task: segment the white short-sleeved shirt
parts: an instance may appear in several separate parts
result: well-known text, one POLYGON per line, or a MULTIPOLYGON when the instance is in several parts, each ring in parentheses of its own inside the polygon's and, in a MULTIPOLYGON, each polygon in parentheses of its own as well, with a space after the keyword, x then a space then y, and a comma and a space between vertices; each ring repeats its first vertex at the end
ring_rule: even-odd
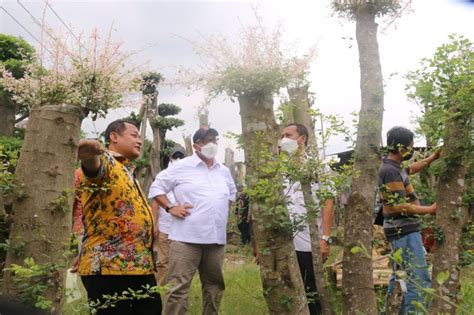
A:
MULTIPOLYGON (((158 209, 158 230, 162 233, 169 234, 171 229, 172 219, 172 215, 169 214, 164 208, 160 207, 158 209)), ((169 192, 167 195, 168 200, 173 204, 177 204, 173 192, 169 192)), ((155 197, 157 195, 152 192, 152 191, 151 187, 150 190, 148 198, 151 199, 155 197)))
POLYGON ((229 201, 235 201, 236 187, 227 167, 215 161, 210 168, 195 154, 176 162, 173 166, 158 174, 150 189, 150 197, 173 192, 177 204, 190 204, 194 207, 189 209, 190 215, 183 219, 172 217, 172 221, 169 239, 184 242, 199 244, 226 244, 226 228, 229 210, 229 201))
MULTIPOLYGON (((164 208, 160 207, 158 209, 158 230, 162 233, 169 234, 171 229, 172 219, 172 215, 169 214, 164 208)), ((150 188, 148 196, 149 199, 152 199, 158 195, 155 187, 154 189, 153 184, 150 188)), ((167 194, 167 197, 171 204, 176 204, 176 200, 174 196, 174 193, 172 191, 167 194)), ((173 164, 170 163, 168 167, 169 168, 171 168, 173 164)))
MULTIPOLYGON (((298 182, 291 183, 287 180, 285 180, 285 194, 289 200, 288 209, 291 220, 299 222, 301 219, 306 217, 307 211, 305 205, 303 193, 301 189, 301 184, 298 182)), ((309 227, 307 223, 305 223, 302 230, 297 232, 293 239, 295 250, 305 252, 311 252, 311 240, 309 227)), ((316 222, 318 226, 319 236, 321 239, 322 233, 322 211, 320 211, 316 222)), ((312 184, 311 188, 314 196, 315 196, 315 191, 319 190, 319 184, 315 183, 317 184, 312 184)), ((318 201, 315 197, 315 203, 318 204, 318 201)))

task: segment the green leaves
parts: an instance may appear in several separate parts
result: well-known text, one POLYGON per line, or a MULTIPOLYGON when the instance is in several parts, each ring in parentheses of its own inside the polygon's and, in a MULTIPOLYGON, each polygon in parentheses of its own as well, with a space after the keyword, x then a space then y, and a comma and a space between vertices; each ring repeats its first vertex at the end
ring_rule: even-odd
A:
POLYGON ((359 241, 359 246, 355 246, 351 248, 350 253, 356 255, 354 254, 359 254, 359 253, 366 257, 366 258, 371 259, 372 259, 372 257, 369 253, 366 247, 360 242, 359 241))
POLYGON ((456 119, 462 121, 470 120, 474 112, 474 82, 473 78, 474 64, 474 44, 465 37, 453 34, 449 36, 449 42, 438 47, 433 57, 429 59, 423 59, 420 68, 410 72, 405 76, 409 82, 406 87, 407 97, 417 103, 424 115, 418 119, 419 129, 427 138, 428 142, 432 145, 438 144, 443 137, 446 124, 449 119, 456 119), (457 107, 455 111, 450 111, 453 107, 457 107))
POLYGON ((393 257, 392 257, 394 262, 398 264, 401 264, 403 261, 403 256, 402 258, 403 250, 404 249, 400 248, 398 249, 393 253, 393 257))
POLYGON ((441 286, 449 279, 450 273, 449 271, 445 271, 437 274, 436 279, 437 283, 441 286))
POLYGON ((28 304, 33 305, 38 308, 45 309, 50 309, 54 303, 44 296, 49 287, 53 287, 54 281, 54 274, 57 270, 57 266, 53 264, 38 265, 32 257, 26 257, 23 265, 12 264, 10 268, 8 268, 13 274, 13 282, 18 290, 21 301, 28 304))

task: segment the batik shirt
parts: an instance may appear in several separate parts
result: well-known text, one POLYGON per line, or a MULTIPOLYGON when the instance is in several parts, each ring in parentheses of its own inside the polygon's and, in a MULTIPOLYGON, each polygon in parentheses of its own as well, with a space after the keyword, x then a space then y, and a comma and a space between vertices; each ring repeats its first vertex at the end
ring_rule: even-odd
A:
POLYGON ((154 270, 152 251, 153 233, 153 222, 150 208, 138 184, 132 174, 129 161, 123 157, 113 152, 106 152, 100 158, 101 164, 97 176, 93 178, 84 177, 81 184, 83 211, 84 235, 81 248, 79 270, 79 275, 139 275, 152 274, 154 270))

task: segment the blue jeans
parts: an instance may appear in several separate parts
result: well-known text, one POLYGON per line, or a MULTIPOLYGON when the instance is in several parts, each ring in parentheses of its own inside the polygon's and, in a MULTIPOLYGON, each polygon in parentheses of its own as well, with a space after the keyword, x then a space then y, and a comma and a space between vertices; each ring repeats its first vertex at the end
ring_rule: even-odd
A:
MULTIPOLYGON (((425 256, 425 253, 420 232, 413 232, 389 243, 392 250, 392 255, 397 249, 402 248, 402 256, 403 260, 401 264, 392 263, 392 270, 404 270, 407 274, 406 285, 407 283, 407 291, 403 298, 400 310, 400 314, 418 314, 417 309, 411 302, 416 301, 427 307, 422 292, 420 288, 431 288, 431 281, 425 256)), ((395 273, 392 271, 388 289, 388 295, 390 295, 393 290, 395 278, 395 273)))

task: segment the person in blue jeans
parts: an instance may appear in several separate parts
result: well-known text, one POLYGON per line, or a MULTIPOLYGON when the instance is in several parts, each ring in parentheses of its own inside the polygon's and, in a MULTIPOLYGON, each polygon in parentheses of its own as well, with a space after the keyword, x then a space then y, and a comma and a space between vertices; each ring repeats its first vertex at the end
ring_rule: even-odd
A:
POLYGON ((436 214, 437 207, 436 203, 429 206, 421 206, 415 191, 409 180, 408 175, 416 173, 420 171, 440 157, 439 151, 422 160, 416 162, 405 168, 400 167, 402 162, 410 160, 413 155, 414 133, 403 127, 394 127, 387 132, 388 155, 383 159, 379 172, 378 185, 383 206, 383 213, 384 221, 383 226, 385 235, 390 245, 392 254, 401 248, 402 258, 401 262, 393 263, 393 269, 388 290, 388 296, 392 293, 396 276, 395 271, 405 271, 407 276, 405 280, 406 289, 400 309, 400 314, 415 314, 417 310, 413 302, 418 302, 426 306, 425 300, 422 294, 422 288, 432 287, 420 231, 419 215, 436 214))

